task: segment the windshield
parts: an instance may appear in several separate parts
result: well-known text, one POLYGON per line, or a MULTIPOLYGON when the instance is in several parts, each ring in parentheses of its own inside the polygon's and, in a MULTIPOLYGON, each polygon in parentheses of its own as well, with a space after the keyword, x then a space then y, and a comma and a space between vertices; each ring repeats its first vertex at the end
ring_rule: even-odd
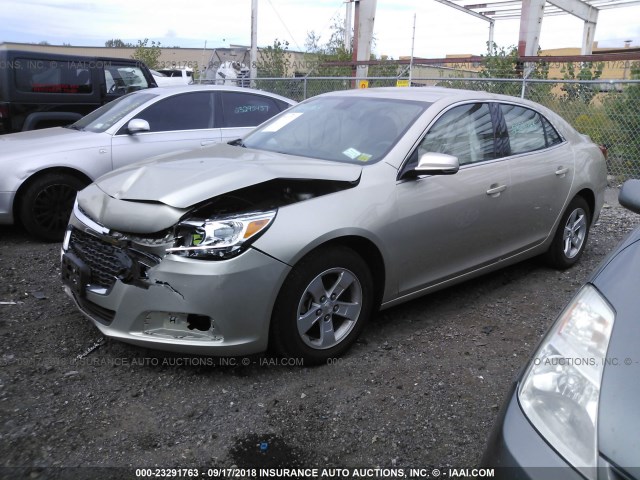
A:
POLYGON ((325 96, 315 98, 291 108, 271 121, 264 124, 247 136, 243 143, 245 147, 288 154, 349 163, 373 163, 380 160, 402 136, 413 122, 421 115, 430 104, 424 102, 366 97, 325 96))
POLYGON ((157 96, 156 94, 146 92, 144 93, 128 94, 102 106, 71 125, 70 128, 100 133, 105 131, 118 122, 128 114, 143 104, 157 96))

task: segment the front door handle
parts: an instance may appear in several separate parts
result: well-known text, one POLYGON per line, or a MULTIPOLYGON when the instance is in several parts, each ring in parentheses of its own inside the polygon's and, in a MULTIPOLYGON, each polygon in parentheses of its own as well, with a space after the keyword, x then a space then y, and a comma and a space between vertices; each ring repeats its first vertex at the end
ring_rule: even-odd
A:
POLYGON ((556 170, 555 174, 558 176, 564 176, 569 170, 569 168, 565 167, 560 167, 556 170))
POLYGON ((487 189, 486 194, 493 197, 497 197, 505 190, 506 190, 507 186, 505 185, 492 184, 488 190, 487 189))
POLYGON ((214 144, 219 142, 216 140, 209 140, 207 141, 201 141, 201 146, 206 146, 214 144))

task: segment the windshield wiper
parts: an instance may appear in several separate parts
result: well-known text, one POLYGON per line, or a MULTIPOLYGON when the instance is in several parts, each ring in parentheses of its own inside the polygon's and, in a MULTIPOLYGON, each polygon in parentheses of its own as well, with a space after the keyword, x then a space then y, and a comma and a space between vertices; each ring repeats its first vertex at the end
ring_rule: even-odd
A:
POLYGON ((246 146, 243 141, 242 138, 239 138, 228 142, 227 141, 228 145, 235 146, 239 146, 245 148, 246 148, 246 146))
POLYGON ((64 128, 73 129, 79 131, 83 131, 83 128, 80 127, 74 124, 72 124, 64 126, 64 128))

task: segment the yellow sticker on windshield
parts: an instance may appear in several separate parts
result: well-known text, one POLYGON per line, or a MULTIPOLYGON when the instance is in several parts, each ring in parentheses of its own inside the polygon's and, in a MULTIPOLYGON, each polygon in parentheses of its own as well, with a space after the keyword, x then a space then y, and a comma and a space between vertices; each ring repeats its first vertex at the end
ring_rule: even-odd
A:
POLYGON ((363 153, 357 157, 357 160, 364 162, 366 162, 371 159, 372 155, 363 153))

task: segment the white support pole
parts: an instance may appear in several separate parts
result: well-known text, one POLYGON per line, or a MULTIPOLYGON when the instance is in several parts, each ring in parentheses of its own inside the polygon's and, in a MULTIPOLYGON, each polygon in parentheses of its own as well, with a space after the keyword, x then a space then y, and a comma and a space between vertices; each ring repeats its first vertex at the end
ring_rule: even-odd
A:
POLYGON ((599 9, 580 0, 548 0, 551 4, 568 13, 580 19, 584 20, 583 38, 582 42, 581 51, 581 55, 588 55, 592 53, 592 48, 598 17, 599 9))
POLYGON ((489 25, 489 34, 488 47, 489 51, 491 51, 494 41, 494 33, 495 21, 491 21, 489 25))
MULTIPOLYGON (((374 24, 377 2, 377 0, 359 0, 359 12, 358 19, 359 23, 357 44, 358 48, 357 53, 357 61, 366 61, 370 60, 374 24)), ((356 78, 366 78, 368 75, 368 66, 363 68, 358 67, 356 70, 356 78)))
POLYGON ((258 0, 252 0, 251 13, 251 35, 250 58, 250 68, 251 86, 255 86, 255 80, 257 77, 257 64, 258 60, 257 55, 257 26, 258 4, 258 0))
MULTIPOLYGON (((520 26, 518 49, 518 56, 535 56, 538 52, 541 28, 544 11, 545 0, 522 0, 522 10, 520 26)), ((526 85, 526 80, 533 70, 534 66, 530 64, 525 64, 523 74, 523 83, 521 97, 524 98, 526 85)))
POLYGON ((537 55, 542 22, 544 11, 545 0, 522 0, 522 8, 518 48, 518 56, 533 56, 537 55))
POLYGON ((346 51, 351 51, 352 46, 351 45, 353 22, 352 11, 353 13, 353 5, 352 0, 346 0, 346 8, 344 28, 344 39, 345 47, 346 51))
POLYGON ((597 23, 585 21, 584 25, 583 34, 583 38, 581 51, 581 55, 588 55, 592 54, 593 43, 594 41, 595 31, 597 23))

